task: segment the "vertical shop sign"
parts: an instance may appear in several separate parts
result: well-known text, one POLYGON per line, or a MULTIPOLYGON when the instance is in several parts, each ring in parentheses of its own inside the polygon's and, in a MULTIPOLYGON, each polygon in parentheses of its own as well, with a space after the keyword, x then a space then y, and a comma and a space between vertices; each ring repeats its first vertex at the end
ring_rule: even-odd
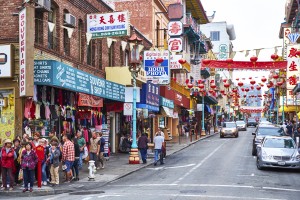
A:
POLYGON ((289 39, 288 36, 291 32, 291 29, 289 28, 284 28, 283 44, 283 59, 286 60, 287 60, 288 50, 289 39))
POLYGON ((19 80, 19 92, 20 96, 33 96, 33 68, 34 40, 32 39, 34 36, 34 8, 30 7, 25 7, 19 14, 19 80))
POLYGON ((286 81, 287 97, 286 101, 289 102, 293 102, 292 89, 296 86, 299 81, 300 71, 300 57, 299 59, 296 52, 298 51, 297 49, 297 45, 291 45, 293 46, 288 46, 287 51, 287 66, 286 75, 287 79, 286 81))

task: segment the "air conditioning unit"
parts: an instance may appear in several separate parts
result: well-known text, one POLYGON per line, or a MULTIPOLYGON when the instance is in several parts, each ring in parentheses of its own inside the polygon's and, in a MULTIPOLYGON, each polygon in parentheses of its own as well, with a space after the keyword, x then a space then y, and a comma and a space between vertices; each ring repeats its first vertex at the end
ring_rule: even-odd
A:
POLYGON ((51 11, 51 0, 36 0, 36 9, 42 11, 47 12, 51 11))
POLYGON ((75 27, 76 25, 76 17, 69 13, 66 13, 64 16, 65 27, 66 26, 75 27))

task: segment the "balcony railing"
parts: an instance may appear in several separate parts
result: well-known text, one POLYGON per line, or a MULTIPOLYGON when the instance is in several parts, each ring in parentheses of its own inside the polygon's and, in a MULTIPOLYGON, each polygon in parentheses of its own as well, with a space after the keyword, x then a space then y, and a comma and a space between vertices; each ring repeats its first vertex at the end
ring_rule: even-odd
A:
POLYGON ((173 89, 178 92, 184 95, 189 98, 190 96, 190 92, 189 90, 184 87, 186 86, 179 85, 176 81, 172 80, 171 79, 171 84, 170 84, 172 89, 173 89))
POLYGON ((186 14, 183 19, 183 24, 187 25, 191 25, 191 26, 195 32, 200 34, 200 26, 194 18, 193 18, 191 13, 186 13, 186 14))

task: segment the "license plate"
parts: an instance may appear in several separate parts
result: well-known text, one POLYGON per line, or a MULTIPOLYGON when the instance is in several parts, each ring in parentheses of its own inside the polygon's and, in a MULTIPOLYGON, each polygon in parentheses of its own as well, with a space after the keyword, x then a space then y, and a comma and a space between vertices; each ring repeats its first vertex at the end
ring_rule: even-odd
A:
POLYGON ((283 161, 278 161, 278 165, 285 165, 285 162, 283 161))

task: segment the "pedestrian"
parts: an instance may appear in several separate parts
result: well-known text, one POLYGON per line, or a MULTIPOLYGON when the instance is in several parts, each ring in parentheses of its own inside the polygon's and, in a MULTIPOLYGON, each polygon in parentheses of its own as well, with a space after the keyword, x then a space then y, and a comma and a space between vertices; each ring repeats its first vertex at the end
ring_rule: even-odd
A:
POLYGON ((13 148, 12 147, 13 142, 9 139, 6 139, 4 142, 4 146, 1 150, 0 159, 1 159, 2 167, 2 180, 3 188, 1 189, 6 190, 7 188, 7 183, 8 185, 7 177, 9 177, 9 190, 13 190, 14 182, 13 167, 14 169, 14 159, 18 158, 17 157, 15 152, 13 148))
POLYGON ((80 150, 79 166, 79 169, 82 169, 83 162, 83 158, 82 158, 84 154, 84 147, 86 147, 86 142, 85 140, 83 136, 82 138, 82 133, 81 131, 77 131, 77 140, 80 150))
POLYGON ((74 145, 71 141, 71 135, 69 134, 65 134, 63 137, 64 144, 63 145, 62 160, 66 168, 65 170, 66 174, 66 181, 69 182, 73 179, 72 172, 72 167, 75 160, 75 152, 74 145))
POLYGON ((34 170, 37 164, 38 160, 38 158, 34 150, 33 149, 33 145, 29 142, 25 144, 25 149, 22 153, 21 158, 21 167, 23 171, 24 188, 23 191, 24 192, 28 191, 28 185, 29 183, 30 185, 30 189, 29 191, 32 192, 33 190, 34 179, 34 175, 35 171, 34 170))
MULTIPOLYGON (((19 161, 18 163, 18 159, 16 159, 14 160, 15 170, 14 175, 15 179, 15 183, 18 184, 19 184, 20 180, 19 182, 19 174, 21 166, 19 161)), ((13 140, 14 146, 14 151, 16 154, 16 158, 18 158, 20 154, 21 145, 20 143, 20 139, 17 138, 13 140)))
POLYGON ((160 156, 160 159, 157 157, 161 154, 164 142, 164 137, 162 136, 161 135, 159 131, 154 138, 153 140, 154 144, 154 151, 155 155, 154 160, 154 166, 156 166, 158 161, 159 159, 161 165, 165 164, 163 162, 163 156, 160 156))
POLYGON ((158 127, 158 132, 157 130, 156 135, 159 134, 164 138, 165 138, 165 136, 162 128, 160 127, 158 127))
POLYGON ((289 121, 285 128, 287 133, 290 137, 292 137, 294 130, 293 125, 291 121, 289 121))
POLYGON ((96 169, 100 169, 98 163, 98 158, 97 154, 98 146, 98 141, 101 139, 98 137, 98 133, 99 135, 100 131, 96 130, 92 133, 92 137, 90 139, 90 147, 89 160, 91 160, 95 161, 95 165, 96 169))
POLYGON ((33 140, 34 138, 33 143, 36 148, 39 144, 40 137, 40 133, 36 132, 34 135, 34 136, 33 140))
POLYGON ((42 162, 42 183, 45 187, 47 184, 48 179, 47 172, 47 162, 49 154, 49 146, 47 144, 47 140, 44 138, 40 139, 39 140, 39 145, 40 145, 44 147, 44 158, 42 162))
POLYGON ((79 171, 78 166, 79 164, 80 150, 77 140, 77 138, 73 138, 72 141, 73 145, 74 143, 75 158, 72 169, 73 179, 77 181, 79 181, 79 171))
POLYGON ((104 135, 100 132, 99 134, 100 138, 98 142, 97 156, 99 157, 99 160, 102 166, 101 168, 103 169, 104 167, 104 154, 105 138, 102 136, 104 135))
POLYGON ((49 134, 49 143, 52 144, 52 141, 56 141, 59 145, 59 140, 56 136, 55 132, 53 131, 52 130, 49 134))
POLYGON ((297 129, 294 133, 293 138, 295 142, 297 142, 296 138, 299 137, 300 137, 300 126, 298 125, 297 129))
POLYGON ((51 144, 51 148, 49 154, 50 154, 49 158, 50 166, 51 182, 50 181, 51 186, 55 186, 59 185, 59 158, 61 153, 59 149, 58 148, 58 141, 57 143, 54 139, 51 144))
POLYGON ((147 155, 148 143, 148 139, 145 133, 142 133, 141 137, 139 137, 138 142, 138 148, 140 152, 142 158, 143 164, 146 164, 147 162, 147 155))

